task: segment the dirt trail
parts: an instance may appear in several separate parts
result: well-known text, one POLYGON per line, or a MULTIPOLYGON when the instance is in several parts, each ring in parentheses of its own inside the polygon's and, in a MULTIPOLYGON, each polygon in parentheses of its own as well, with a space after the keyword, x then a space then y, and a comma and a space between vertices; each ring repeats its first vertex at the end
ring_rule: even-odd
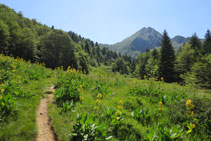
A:
POLYGON ((37 124, 38 128, 38 135, 36 139, 36 141, 54 141, 55 139, 54 133, 51 127, 50 122, 48 115, 48 103, 51 103, 53 100, 53 94, 55 90, 54 91, 54 87, 53 85, 50 89, 50 92, 48 93, 48 97, 41 100, 40 104, 37 110, 36 117, 37 124))

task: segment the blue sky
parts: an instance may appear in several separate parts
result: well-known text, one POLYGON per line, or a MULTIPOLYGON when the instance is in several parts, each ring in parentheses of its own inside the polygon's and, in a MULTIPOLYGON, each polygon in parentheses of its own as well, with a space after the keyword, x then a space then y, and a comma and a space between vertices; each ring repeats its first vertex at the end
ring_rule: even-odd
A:
POLYGON ((32 19, 36 19, 43 24, 50 26, 54 25, 55 28, 62 29, 65 31, 73 31, 85 37, 100 43, 109 43, 109 44, 118 42, 131 35, 143 27, 152 27, 162 33, 165 28, 171 38, 178 34, 186 37, 191 36, 195 31, 200 38, 203 38, 207 29, 211 29, 211 18, 210 14, 211 6, 211 0, 0 0, 0 2, 18 11, 22 11, 24 16, 32 19))

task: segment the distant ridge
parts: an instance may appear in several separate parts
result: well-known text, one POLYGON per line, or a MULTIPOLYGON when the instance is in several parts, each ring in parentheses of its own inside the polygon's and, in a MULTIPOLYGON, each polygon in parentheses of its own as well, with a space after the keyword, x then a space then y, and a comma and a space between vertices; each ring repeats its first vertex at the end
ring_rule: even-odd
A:
MULTIPOLYGON (((134 34, 127 38, 122 41, 112 45, 105 45, 103 46, 109 49, 114 50, 124 55, 124 54, 129 55, 133 57, 137 56, 140 52, 144 52, 147 49, 152 49, 158 47, 160 47, 160 42, 162 38, 162 34, 150 27, 145 27, 141 29, 134 34)), ((175 37, 171 39, 172 43, 173 46, 176 51, 185 43, 188 42, 189 38, 187 38, 180 36, 175 36, 175 37)))

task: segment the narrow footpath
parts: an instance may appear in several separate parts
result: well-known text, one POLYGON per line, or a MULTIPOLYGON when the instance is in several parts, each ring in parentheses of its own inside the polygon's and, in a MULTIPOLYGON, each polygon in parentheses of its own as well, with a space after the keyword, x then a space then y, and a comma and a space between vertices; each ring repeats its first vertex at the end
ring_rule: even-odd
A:
POLYGON ((41 101, 39 106, 37 110, 36 117, 37 124, 38 128, 38 135, 36 139, 36 141, 55 141, 55 139, 56 139, 53 131, 51 127, 49 118, 48 113, 48 104, 52 102, 53 100, 53 94, 55 90, 54 91, 54 86, 50 87, 50 93, 49 91, 48 96, 47 98, 43 98, 41 101))

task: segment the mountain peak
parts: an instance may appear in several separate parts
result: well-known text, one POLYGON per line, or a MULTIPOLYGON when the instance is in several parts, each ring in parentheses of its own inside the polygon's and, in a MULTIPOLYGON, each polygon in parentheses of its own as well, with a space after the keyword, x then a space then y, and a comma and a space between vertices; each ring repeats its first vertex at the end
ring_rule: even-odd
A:
POLYGON ((156 32, 156 30, 150 27, 145 27, 141 28, 138 32, 139 33, 146 34, 147 33, 156 32))
POLYGON ((155 31, 155 29, 151 27, 144 27, 140 30, 151 31, 155 31))
MULTIPOLYGON (((160 47, 160 43, 162 38, 162 34, 157 31, 151 27, 143 27, 137 32, 131 36, 125 39, 121 42, 120 42, 107 47, 109 48, 119 52, 123 54, 131 55, 133 57, 137 56, 140 52, 144 52, 147 49, 152 49, 158 47, 160 47)), ((176 37, 172 39, 172 44, 175 49, 177 49, 189 40, 188 39, 181 36, 174 36, 176 37)))

